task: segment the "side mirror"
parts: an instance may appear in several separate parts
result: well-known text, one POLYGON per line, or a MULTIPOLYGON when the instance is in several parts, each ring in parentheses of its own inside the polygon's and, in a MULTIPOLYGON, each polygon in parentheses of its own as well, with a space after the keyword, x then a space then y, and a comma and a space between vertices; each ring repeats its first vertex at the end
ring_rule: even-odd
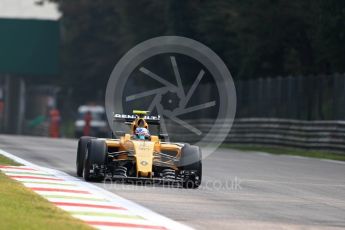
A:
POLYGON ((163 140, 164 141, 169 138, 168 134, 159 134, 159 139, 163 140))

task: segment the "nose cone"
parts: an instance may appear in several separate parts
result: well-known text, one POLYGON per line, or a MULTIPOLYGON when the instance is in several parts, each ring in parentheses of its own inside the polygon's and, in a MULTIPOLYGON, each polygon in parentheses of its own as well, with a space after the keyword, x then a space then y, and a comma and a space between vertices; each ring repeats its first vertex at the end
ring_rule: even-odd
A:
POLYGON ((152 174, 153 154, 154 150, 155 142, 147 141, 133 141, 135 151, 136 163, 137 175, 146 176, 148 177, 153 175, 152 174))

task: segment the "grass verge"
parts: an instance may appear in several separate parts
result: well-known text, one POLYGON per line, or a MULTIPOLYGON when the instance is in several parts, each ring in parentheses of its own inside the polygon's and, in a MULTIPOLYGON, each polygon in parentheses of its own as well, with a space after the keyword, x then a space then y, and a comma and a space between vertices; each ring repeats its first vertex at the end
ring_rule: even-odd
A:
POLYGON ((249 151, 264 152, 279 155, 291 155, 309 157, 316 158, 329 159, 334 160, 345 161, 345 155, 329 152, 322 151, 308 150, 296 149, 292 148, 280 147, 258 146, 254 145, 246 145, 228 144, 224 144, 220 147, 236 149, 243 151, 249 151))
MULTIPOLYGON (((1 229, 30 229, 28 230, 45 229, 57 230, 66 229, 78 229, 82 230, 93 229, 81 221, 74 218, 67 213, 59 209, 40 196, 36 194, 19 183, 9 178, 0 171, 0 223, 1 229)), ((0 165, 20 165, 1 155, 0 155, 0 165)))
POLYGON ((5 157, 2 155, 0 155, 0 165, 8 165, 17 166, 21 165, 16 162, 10 159, 5 157))

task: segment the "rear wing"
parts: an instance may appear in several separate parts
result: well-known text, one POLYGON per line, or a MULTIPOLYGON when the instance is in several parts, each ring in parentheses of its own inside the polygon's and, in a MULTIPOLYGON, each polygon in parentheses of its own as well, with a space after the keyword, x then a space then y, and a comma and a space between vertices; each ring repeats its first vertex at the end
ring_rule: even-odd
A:
MULTIPOLYGON (((119 114, 114 113, 113 116, 114 121, 120 121, 128 123, 126 122, 133 122, 137 117, 137 115, 133 115, 119 114)), ((148 123, 150 125, 160 125, 160 117, 159 115, 157 116, 146 115, 141 118, 145 119, 146 123, 148 123)))

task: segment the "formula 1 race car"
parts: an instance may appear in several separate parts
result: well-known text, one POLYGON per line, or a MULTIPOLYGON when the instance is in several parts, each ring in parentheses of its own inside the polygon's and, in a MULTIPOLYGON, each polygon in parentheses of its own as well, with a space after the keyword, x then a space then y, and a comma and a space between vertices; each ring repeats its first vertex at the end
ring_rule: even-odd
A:
POLYGON ((134 115, 114 114, 114 120, 121 120, 130 126, 130 133, 126 134, 123 133, 119 138, 104 139, 84 136, 79 139, 76 163, 77 176, 83 176, 86 181, 101 181, 107 178, 132 180, 151 180, 155 182, 168 182, 179 183, 185 188, 195 188, 199 187, 202 177, 202 157, 200 148, 189 144, 166 142, 164 140, 165 135, 151 135, 141 132, 149 129, 149 125, 159 125, 160 120, 158 116, 147 116, 147 111, 133 111, 134 115))

